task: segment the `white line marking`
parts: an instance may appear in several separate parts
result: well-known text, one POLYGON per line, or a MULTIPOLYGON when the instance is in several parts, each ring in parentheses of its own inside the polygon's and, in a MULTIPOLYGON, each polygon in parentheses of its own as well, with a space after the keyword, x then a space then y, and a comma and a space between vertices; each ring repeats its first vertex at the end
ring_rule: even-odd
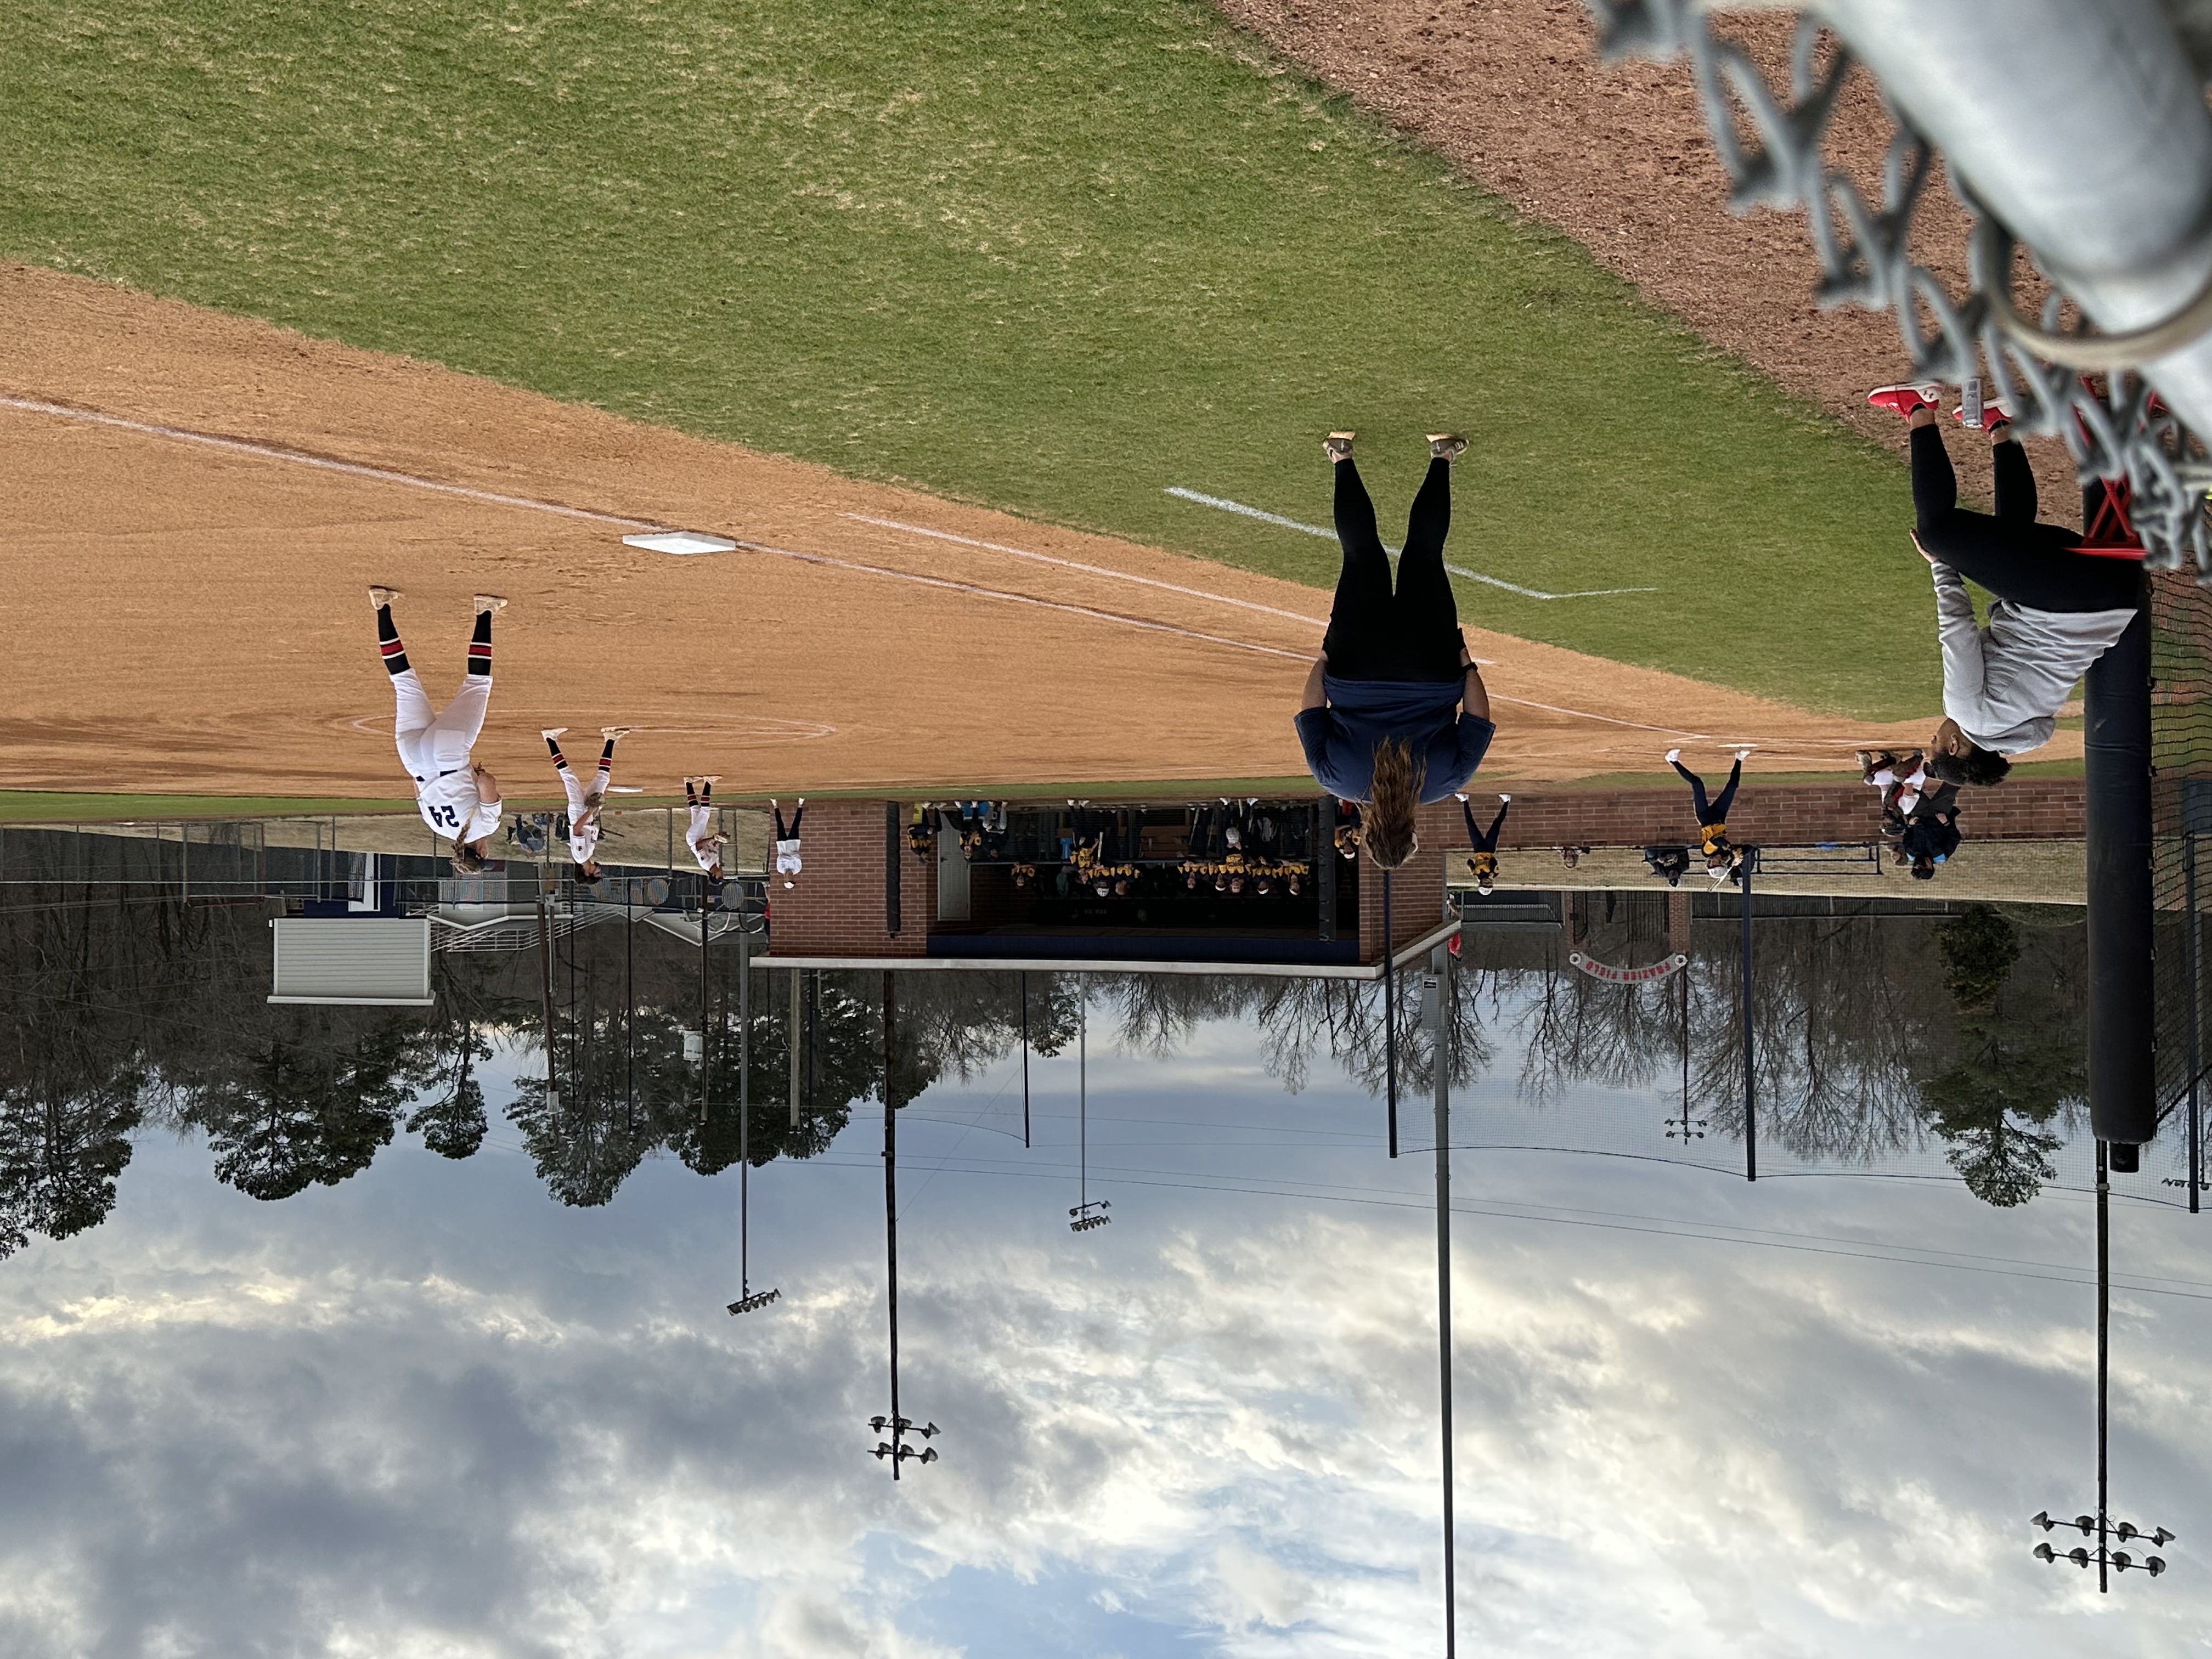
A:
POLYGON ((865 573, 1010 603, 1026 605, 1152 631, 1155 631, 1304 663, 1310 659, 1305 653, 1236 640, 1112 612, 983 586, 977 585, 740 539, 737 545, 741 550, 775 555, 805 562, 865 573))
POLYGON ((1677 737, 1693 741, 1711 741, 1710 735, 1594 714, 1499 694, 1492 694, 1492 701, 1503 702, 1569 716, 1677 737))
POLYGON ((1138 584, 1325 628, 1326 619, 1114 569, 901 522, 854 513, 845 513, 842 516, 859 522, 1007 554, 1018 557, 1138 584))
MULTIPOLYGON (((860 522, 973 546, 1121 580, 1158 588, 1307 623, 1315 627, 1325 627, 1325 621, 1273 607, 1098 566, 908 524, 855 513, 845 513, 842 516, 860 522)), ((1679 729, 1620 719, 1494 693, 1493 700, 1568 716, 1683 738, 1693 741, 1709 741, 1708 734, 1688 732, 1679 729)), ((1169 492, 1211 504, 1224 505, 1278 524, 1334 538, 1333 533, 1234 503, 1223 503, 1190 491, 1175 489, 1169 492)), ((1476 659, 1482 666, 1492 666, 1490 659, 1476 659)), ((1192 637, 1212 639, 1217 636, 1197 635, 1192 637)), ((1559 596, 1540 595, 1537 597, 1578 597, 1574 595, 1559 596)), ((1289 653, 1275 652, 1272 654, 1293 655, 1289 653)), ((987 593, 992 590, 970 589, 987 593)), ((1161 628, 1164 624, 1142 624, 1161 628)), ((1269 649, 1247 646, 1250 649, 1269 649)), ((879 569, 876 567, 854 567, 879 569)))
POLYGON ((273 445, 134 420, 25 398, 0 394, 0 406, 79 421, 286 461, 383 482, 399 483, 491 503, 549 513, 641 531, 659 532, 667 528, 659 524, 543 501, 447 483, 392 470, 328 459, 273 445))
MULTIPOLYGON (((1332 529, 1308 524, 1227 499, 1211 495, 1181 486, 1170 486, 1163 492, 1172 496, 1253 518, 1274 526, 1335 541, 1337 533, 1332 529)), ((1656 587, 1644 586, 1554 593, 1530 588, 1448 562, 1444 567, 1450 574, 1536 599, 1546 600, 1597 597, 1658 591, 1656 587)), ((1384 550, 1395 557, 1401 550, 1386 544, 1384 550)))
MULTIPOLYGON (((974 585, 751 543, 739 542, 741 548, 845 568, 860 570, 982 596, 1037 605, 1304 662, 1309 659, 1302 653, 1237 641, 1104 611, 985 588, 974 585)), ((1494 693, 1492 700, 1576 718, 1704 741, 1705 735, 1581 711, 1494 693)), ((1099 567, 1086 567, 1109 575, 1122 574, 1099 567)), ((1124 577, 1157 586, 1145 578, 1124 577)), ((1298 618, 1319 624, 1314 618, 1298 618)))

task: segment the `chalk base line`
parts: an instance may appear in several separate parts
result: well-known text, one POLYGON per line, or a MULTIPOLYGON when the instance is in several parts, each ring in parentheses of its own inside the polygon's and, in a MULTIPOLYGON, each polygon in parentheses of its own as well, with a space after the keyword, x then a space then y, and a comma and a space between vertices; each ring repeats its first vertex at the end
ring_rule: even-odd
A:
MULTIPOLYGON (((1337 538, 1334 529, 1311 525, 1240 502, 1180 486, 1169 486, 1163 491, 1170 496, 1242 515, 1280 527, 1334 541, 1337 538)), ((1534 589, 1447 562, 1445 568, 1449 574, 1538 600, 1548 601, 1655 592, 1656 587, 1638 586, 1557 593, 1534 589)), ((1402 550, 1385 544, 1385 551, 1395 557, 1402 550)))

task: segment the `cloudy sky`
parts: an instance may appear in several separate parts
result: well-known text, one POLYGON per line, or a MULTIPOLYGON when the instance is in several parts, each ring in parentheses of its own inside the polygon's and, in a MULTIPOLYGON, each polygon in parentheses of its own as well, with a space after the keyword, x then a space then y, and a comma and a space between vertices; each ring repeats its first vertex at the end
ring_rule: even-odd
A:
MULTIPOLYGON (((891 1484, 863 1419, 886 1407, 880 1114, 863 1110, 829 1158, 755 1176, 753 1276, 784 1299, 737 1320, 737 1183, 649 1164, 605 1210, 556 1207, 505 1133, 465 1165, 399 1146, 343 1186, 262 1206, 214 1182, 204 1147, 155 1135, 142 1143, 108 1225, 0 1263, 0 1651, 13 1656, 743 1656, 768 1659, 1404 1656, 1442 1651, 1432 1163, 1382 1157, 1379 1108, 1323 1066, 1299 1096, 1267 1077, 1252 1034, 1224 1024, 1164 1060, 1091 1045, 1091 1176, 1114 1224, 1075 1237, 1074 1060, 1037 1063, 1035 1148, 1022 1148, 1013 1067, 915 1102, 901 1133, 902 1404, 942 1425, 941 1462, 891 1484)), ((2028 1515, 2094 1503, 2090 1205, 2064 1190, 1999 1213, 1944 1181, 1817 1176, 1743 1183, 1712 1171, 1617 1158, 1465 1151, 1454 1164, 1460 1617, 1466 1651, 1536 1656, 2180 1655, 2210 1651, 2212 1516, 2203 1425, 2212 1413, 2212 1219, 2135 1203, 2116 1206, 2115 1260, 2136 1287, 2115 1296, 2115 1512, 2181 1534, 2155 1584, 2131 1574, 2101 1600, 2081 1573, 2033 1562, 2028 1515)), ((1593 1093, 1572 1109, 1664 1156, 1663 1101, 1593 1093)), ((1509 1083, 1478 1091, 1488 1122, 1511 1110, 1509 1083)))

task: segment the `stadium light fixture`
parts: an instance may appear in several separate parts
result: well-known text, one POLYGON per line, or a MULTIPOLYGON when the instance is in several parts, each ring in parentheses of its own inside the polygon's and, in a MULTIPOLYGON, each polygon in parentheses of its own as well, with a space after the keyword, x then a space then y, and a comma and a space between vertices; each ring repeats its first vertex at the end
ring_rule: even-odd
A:
POLYGON ((894 976, 887 970, 883 976, 884 1073, 883 1081, 885 1189, 886 1289, 890 1412, 867 1419, 868 1425, 880 1436, 889 1430, 889 1439, 880 1440, 871 1454, 880 1462, 888 1462, 894 1481, 900 1480, 902 1463, 912 1459, 922 1466, 939 1460, 934 1447, 919 1450, 905 1444, 904 1437, 912 1433, 927 1441, 940 1431, 933 1422, 918 1425, 901 1415, 897 1311, 896 1196, 896 1001, 894 976))
POLYGON ((1112 1218, 1103 1212, 1111 1207, 1109 1200, 1089 1200, 1087 1194, 1087 1018, 1088 985, 1083 987, 1079 1018, 1079 1205, 1069 1209, 1071 1232, 1081 1233, 1109 1224, 1112 1218))
POLYGON ((2079 1546, 2061 1553, 2045 1538, 2031 1553, 2045 1565, 2067 1560, 2085 1570, 2094 1563, 2098 1568, 2100 1593, 2109 1590, 2108 1571, 2142 1570, 2154 1578, 2166 1571, 2166 1562, 2154 1553, 2140 1560, 2113 1545, 2142 1541, 2160 1548, 2177 1537, 2161 1525, 2147 1532, 2130 1522, 2112 1520, 2109 1506, 2108 1415, 2110 1251, 2108 1142, 2096 1142, 2094 1172, 2097 1292, 2096 1346, 2097 1510, 2065 1520, 2041 1510, 2029 1522, 2047 1534, 2063 1526, 2076 1528, 2096 1547, 2079 1546))

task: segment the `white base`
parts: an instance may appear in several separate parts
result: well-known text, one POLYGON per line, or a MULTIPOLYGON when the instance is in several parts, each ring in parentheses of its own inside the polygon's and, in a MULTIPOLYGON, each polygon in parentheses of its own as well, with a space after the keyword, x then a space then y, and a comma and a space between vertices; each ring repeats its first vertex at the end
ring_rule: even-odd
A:
POLYGON ((732 540, 703 532, 676 531, 671 532, 624 535, 623 544, 675 556, 684 556, 733 550, 738 544, 732 540))

